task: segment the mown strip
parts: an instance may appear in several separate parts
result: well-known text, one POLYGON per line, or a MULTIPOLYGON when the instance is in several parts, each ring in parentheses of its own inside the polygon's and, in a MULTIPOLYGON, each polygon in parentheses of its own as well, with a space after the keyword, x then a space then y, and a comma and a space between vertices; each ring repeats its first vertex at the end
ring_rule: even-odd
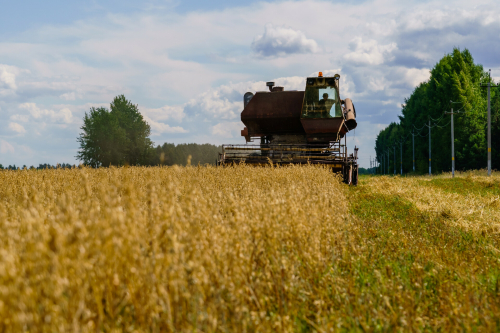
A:
POLYGON ((362 178, 359 186, 350 188, 349 193, 350 209, 359 227, 353 234, 352 242, 360 245, 360 249, 356 283, 361 295, 369 295, 373 298, 382 300, 393 316, 393 326, 380 326, 384 329, 391 329, 408 325, 415 328, 447 331, 452 330, 473 330, 477 329, 498 330, 500 326, 493 318, 497 318, 500 310, 499 292, 500 282, 499 253, 498 249, 500 243, 497 235, 471 231, 451 226, 446 221, 446 217, 419 210, 409 201, 401 197, 381 194, 366 186, 371 178, 362 178))
POLYGON ((469 177, 464 178, 451 178, 447 179, 439 178, 433 179, 429 181, 425 180, 420 181, 419 183, 424 186, 430 186, 442 189, 446 192, 451 193, 455 193, 465 195, 474 194, 472 195, 487 196, 496 196, 500 195, 500 180, 493 179, 489 181, 482 180, 476 179, 469 177))

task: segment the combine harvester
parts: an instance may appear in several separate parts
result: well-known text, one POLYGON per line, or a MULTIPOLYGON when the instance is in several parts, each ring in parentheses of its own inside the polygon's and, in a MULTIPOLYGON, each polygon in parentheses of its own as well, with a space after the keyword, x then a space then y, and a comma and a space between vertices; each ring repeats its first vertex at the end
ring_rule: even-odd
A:
POLYGON ((289 164, 319 164, 331 168, 333 172, 340 172, 346 184, 357 185, 358 175, 357 153, 359 148, 354 147, 354 153, 348 156, 345 135, 357 127, 355 107, 349 98, 342 100, 339 94, 339 84, 340 74, 333 77, 324 77, 320 71, 318 77, 307 77, 305 91, 285 91, 283 87, 274 86, 274 82, 266 82, 270 92, 260 91, 255 93, 247 92, 244 96, 244 108, 241 114, 241 120, 246 127, 241 131, 241 135, 245 137, 247 145, 223 145, 217 161, 218 166, 242 162, 252 165, 265 165, 270 163, 282 165, 289 164), (260 144, 248 144, 256 139, 260 140, 260 144))

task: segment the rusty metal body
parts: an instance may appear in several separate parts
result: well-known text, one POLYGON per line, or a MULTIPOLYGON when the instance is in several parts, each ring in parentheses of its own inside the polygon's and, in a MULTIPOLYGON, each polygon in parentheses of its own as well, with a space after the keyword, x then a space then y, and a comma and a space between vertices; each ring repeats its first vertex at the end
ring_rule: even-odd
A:
POLYGON ((354 105, 350 99, 341 100, 339 96, 339 75, 332 78, 314 77, 306 79, 306 91, 284 91, 283 87, 273 87, 274 83, 268 81, 269 92, 246 93, 244 97, 244 108, 241 114, 241 120, 245 126, 241 133, 245 138, 247 143, 260 138, 260 144, 233 145, 223 145, 223 150, 218 159, 218 166, 233 163, 244 163, 253 165, 286 164, 319 164, 330 168, 335 172, 341 172, 346 183, 357 184, 357 147, 352 154, 348 155, 344 135, 357 126, 354 105), (321 93, 323 98, 319 100, 321 93))
POLYGON ((247 137, 259 137, 273 135, 295 134, 302 135, 306 135, 302 126, 300 117, 304 95, 304 91, 283 91, 281 92, 257 92, 249 102, 241 114, 241 120, 245 125, 248 130, 247 137))

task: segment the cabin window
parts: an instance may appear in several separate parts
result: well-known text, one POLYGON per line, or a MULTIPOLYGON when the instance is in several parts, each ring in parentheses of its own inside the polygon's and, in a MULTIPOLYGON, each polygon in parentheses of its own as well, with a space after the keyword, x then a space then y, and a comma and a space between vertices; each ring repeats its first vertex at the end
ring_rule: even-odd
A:
POLYGON ((340 117, 342 116, 342 112, 337 91, 334 87, 330 86, 310 86, 306 87, 302 110, 302 118, 325 118, 340 117))

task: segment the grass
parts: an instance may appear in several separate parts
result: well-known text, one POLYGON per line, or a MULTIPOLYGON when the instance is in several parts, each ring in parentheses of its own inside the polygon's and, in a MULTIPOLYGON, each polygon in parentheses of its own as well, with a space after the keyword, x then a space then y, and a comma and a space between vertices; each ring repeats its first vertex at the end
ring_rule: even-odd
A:
POLYGON ((465 178, 445 179, 434 179, 430 181, 424 181, 420 183, 423 185, 428 185, 436 187, 444 190, 449 193, 456 193, 464 195, 470 194, 484 196, 500 196, 500 181, 496 180, 490 181, 486 179, 477 179, 471 180, 469 176, 465 178))
POLYGON ((410 331, 498 331, 500 327, 500 232, 499 175, 488 178, 476 172, 460 174, 454 179, 439 177, 361 177, 358 187, 346 187, 326 169, 314 167, 258 168, 238 166, 230 168, 192 167, 86 169, 0 172, 0 332, 106 331, 145 332, 253 332, 410 331))
MULTIPOLYGON (((488 222, 457 225, 454 211, 446 212, 436 208, 437 204, 431 204, 419 193, 427 191, 427 196, 435 196, 435 200, 444 200, 438 205, 454 204, 446 201, 456 199, 452 196, 441 196, 441 192, 429 192, 427 182, 435 186, 435 181, 421 180, 413 178, 390 177, 370 178, 361 178, 360 187, 350 189, 351 211, 357 218, 365 231, 358 236, 368 244, 367 250, 370 254, 370 260, 364 265, 373 276, 378 276, 380 281, 386 281, 386 286, 381 283, 371 285, 373 294, 386 290, 386 296, 393 308, 398 307, 395 313, 400 325, 408 324, 408 328, 436 331, 465 330, 498 330, 498 325, 500 268, 499 263, 499 234, 482 228, 488 222), (386 289, 387 284, 393 285, 393 289, 386 289)), ((455 181, 441 179, 438 184, 446 186, 455 181)))

